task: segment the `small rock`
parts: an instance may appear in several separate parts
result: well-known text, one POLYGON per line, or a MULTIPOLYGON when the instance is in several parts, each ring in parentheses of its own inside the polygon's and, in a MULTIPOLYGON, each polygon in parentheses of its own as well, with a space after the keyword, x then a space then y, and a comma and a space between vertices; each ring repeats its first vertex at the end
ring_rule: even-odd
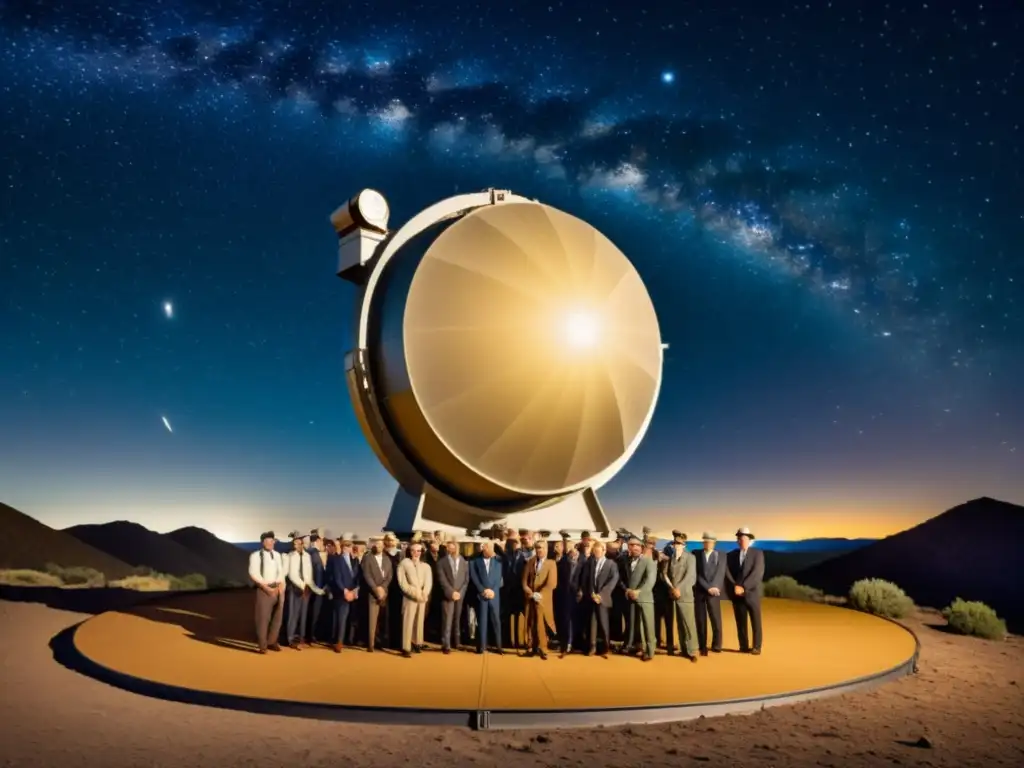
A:
POLYGON ((670 748, 666 750, 666 754, 670 755, 674 755, 673 756, 678 754, 678 749, 674 748, 670 748))
POLYGON ((933 748, 933 743, 926 737, 921 735, 913 744, 913 746, 919 748, 929 749, 933 748))
POLYGON ((546 744, 550 742, 550 737, 544 734, 540 734, 535 737, 535 742, 542 744, 546 744))

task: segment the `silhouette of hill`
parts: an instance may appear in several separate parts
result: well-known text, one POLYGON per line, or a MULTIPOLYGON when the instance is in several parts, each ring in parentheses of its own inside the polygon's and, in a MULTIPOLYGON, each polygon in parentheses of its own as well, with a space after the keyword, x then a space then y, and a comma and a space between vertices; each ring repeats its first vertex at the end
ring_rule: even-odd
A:
POLYGON ((1019 599, 1024 583, 1024 573, 1018 564, 1020 543, 1024 535, 1024 507, 986 497, 982 497, 953 508, 913 528, 802 570, 793 575, 799 582, 839 595, 845 594, 854 581, 865 578, 880 578, 896 583, 919 604, 942 609, 957 597, 985 602, 1005 618, 1012 631, 1024 630, 1024 602, 1019 599))
POLYGON ((42 570, 49 562, 65 568, 91 568, 104 574, 109 581, 129 576, 133 570, 130 564, 65 532, 56 530, 5 504, 0 503, 0 540, 4 540, 4 546, 0 548, 0 569, 21 569, 42 570))
POLYGON ((193 551, 170 536, 152 531, 139 524, 126 521, 116 521, 111 523, 74 526, 66 529, 67 533, 97 549, 132 565, 175 576, 183 576, 193 573, 202 573, 211 584, 227 581, 241 581, 237 571, 215 559, 207 560, 202 554, 193 551))
POLYGON ((204 529, 192 525, 167 533, 168 537, 197 555, 210 566, 216 566, 218 571, 223 573, 223 580, 232 581, 242 584, 247 583, 248 555, 234 545, 221 539, 204 529))

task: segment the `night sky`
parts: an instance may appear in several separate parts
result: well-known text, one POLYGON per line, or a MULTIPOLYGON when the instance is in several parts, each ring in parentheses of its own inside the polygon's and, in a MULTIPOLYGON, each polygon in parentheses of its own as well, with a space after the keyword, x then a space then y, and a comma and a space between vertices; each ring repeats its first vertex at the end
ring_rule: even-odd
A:
POLYGON ((614 524, 720 531, 747 524, 762 538, 886 535, 979 494, 1024 502, 1024 265, 1022 16, 1019 3, 877 2, 735 2, 646 3, 522 2, 512 3, 171 1, 0 2, 0 499, 55 526, 129 518, 160 531, 197 523, 228 539, 251 540, 263 529, 319 526, 368 533, 383 525, 395 486, 360 435, 342 382, 355 289, 335 277, 337 241, 326 217, 364 186, 381 190, 391 201, 393 228, 440 197, 492 187, 508 188, 581 216, 609 236, 633 261, 651 292, 669 350, 654 424, 635 458, 601 495, 614 524))

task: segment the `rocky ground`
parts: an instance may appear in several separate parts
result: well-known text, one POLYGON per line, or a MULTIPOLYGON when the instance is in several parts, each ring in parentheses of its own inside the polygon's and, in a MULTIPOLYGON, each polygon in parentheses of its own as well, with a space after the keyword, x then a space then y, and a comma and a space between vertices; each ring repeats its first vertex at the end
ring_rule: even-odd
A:
MULTIPOLYGON (((452 729, 351 725, 241 713, 153 700, 122 691, 71 672, 54 661, 47 642, 60 630, 86 617, 39 604, 0 602, 0 766, 184 767, 289 766, 296 768, 347 765, 441 767, 470 764, 485 766, 638 766, 715 764, 731 766, 876 766, 880 765, 989 766, 1024 765, 1024 638, 993 642, 955 636, 935 627, 943 623, 937 615, 924 612, 907 621, 923 641, 919 674, 871 691, 770 709, 751 716, 733 716, 668 725, 539 732, 480 732, 452 729)), ((353 679, 354 686, 375 683, 353 679)))

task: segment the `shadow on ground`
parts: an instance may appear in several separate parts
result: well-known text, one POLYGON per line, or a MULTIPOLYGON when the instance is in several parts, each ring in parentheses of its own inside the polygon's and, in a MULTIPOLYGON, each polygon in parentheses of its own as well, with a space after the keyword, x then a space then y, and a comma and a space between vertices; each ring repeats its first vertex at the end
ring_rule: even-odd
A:
POLYGON ((151 600, 164 598, 179 593, 167 592, 149 592, 113 587, 91 587, 71 588, 0 585, 0 600, 43 604, 53 609, 94 615, 113 610, 124 610, 151 600))

